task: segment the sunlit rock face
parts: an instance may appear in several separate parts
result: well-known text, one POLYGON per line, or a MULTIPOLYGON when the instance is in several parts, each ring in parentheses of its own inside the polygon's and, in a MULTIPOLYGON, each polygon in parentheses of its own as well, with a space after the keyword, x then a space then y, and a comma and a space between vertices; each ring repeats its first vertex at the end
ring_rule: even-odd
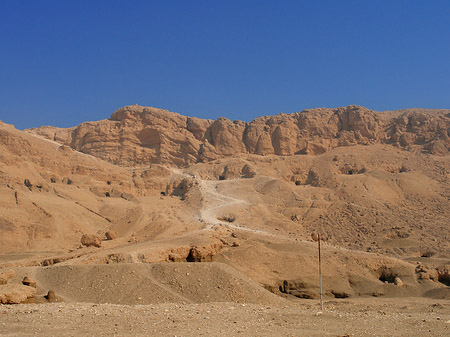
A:
POLYGON ((360 106, 351 106, 332 109, 322 108, 305 110, 299 113, 260 117, 250 122, 234 121, 221 117, 215 121, 183 116, 179 114, 160 109, 135 105, 121 108, 114 112, 110 119, 93 122, 85 122, 74 128, 64 129, 49 127, 36 128, 28 131, 69 146, 78 151, 98 157, 112 163, 126 166, 147 165, 151 163, 160 163, 178 166, 186 166, 193 163, 209 161, 220 158, 246 154, 289 156, 299 154, 319 155, 340 146, 387 144, 410 150, 416 148, 429 153, 445 155, 450 147, 450 115, 448 110, 427 110, 413 109, 388 112, 376 112, 360 106))

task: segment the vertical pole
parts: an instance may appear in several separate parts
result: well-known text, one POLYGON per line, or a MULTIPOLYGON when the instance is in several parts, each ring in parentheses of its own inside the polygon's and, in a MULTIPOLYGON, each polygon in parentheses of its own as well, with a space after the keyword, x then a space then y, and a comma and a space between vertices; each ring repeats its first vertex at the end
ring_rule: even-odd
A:
POLYGON ((320 304, 321 310, 323 313, 323 307, 322 290, 322 280, 321 263, 321 253, 320 244, 321 238, 319 233, 318 238, 318 242, 319 260, 319 273, 320 291, 320 304))

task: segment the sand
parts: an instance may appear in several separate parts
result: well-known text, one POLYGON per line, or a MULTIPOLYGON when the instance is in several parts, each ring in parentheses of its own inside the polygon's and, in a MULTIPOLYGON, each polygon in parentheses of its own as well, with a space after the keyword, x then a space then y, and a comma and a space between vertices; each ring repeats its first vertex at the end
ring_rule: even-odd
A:
POLYGON ((196 304, 170 303, 154 305, 135 305, 64 303, 58 303, 35 305, 28 304, 17 306, 0 306, 0 336, 7 336, 166 336, 406 336, 448 336, 450 325, 450 312, 447 301, 406 298, 401 300, 365 298, 359 299, 325 301, 325 312, 318 314, 319 304, 314 300, 288 301, 282 306, 231 303, 227 302, 196 304))

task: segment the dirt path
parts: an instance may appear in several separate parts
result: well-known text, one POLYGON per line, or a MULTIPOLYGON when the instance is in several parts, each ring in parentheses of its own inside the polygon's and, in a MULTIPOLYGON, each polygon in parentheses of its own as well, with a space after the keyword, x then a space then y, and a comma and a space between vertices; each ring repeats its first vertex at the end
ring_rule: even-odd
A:
POLYGON ((201 192, 203 196, 204 202, 200 212, 200 220, 206 224, 203 230, 211 230, 216 226, 228 227, 228 228, 236 230, 254 233, 259 235, 268 236, 286 239, 290 241, 294 239, 279 233, 274 233, 263 230, 256 229, 234 224, 220 219, 220 216, 223 216, 226 211, 233 208, 238 208, 244 206, 249 205, 249 202, 245 200, 236 198, 219 192, 219 185, 232 184, 237 179, 233 179, 222 181, 204 180, 198 179, 201 192))
POLYGON ((204 201, 203 207, 200 211, 200 217, 206 224, 210 226, 214 224, 219 225, 229 225, 229 222, 217 219, 221 215, 220 211, 227 209, 233 206, 246 205, 247 201, 228 196, 224 194, 217 191, 218 185, 224 183, 224 182, 213 181, 209 180, 199 180, 199 184, 204 201))
POLYGON ((186 173, 176 168, 169 168, 173 173, 188 178, 194 178, 197 182, 204 201, 202 207, 199 212, 199 219, 206 224, 204 229, 209 230, 215 225, 219 225, 226 226, 231 228, 261 233, 265 232, 243 227, 237 226, 218 218, 222 215, 221 211, 228 209, 231 207, 237 207, 245 205, 249 205, 247 201, 229 196, 217 191, 220 184, 228 184, 233 183, 235 179, 225 180, 226 181, 205 180, 201 179, 190 173, 186 173))

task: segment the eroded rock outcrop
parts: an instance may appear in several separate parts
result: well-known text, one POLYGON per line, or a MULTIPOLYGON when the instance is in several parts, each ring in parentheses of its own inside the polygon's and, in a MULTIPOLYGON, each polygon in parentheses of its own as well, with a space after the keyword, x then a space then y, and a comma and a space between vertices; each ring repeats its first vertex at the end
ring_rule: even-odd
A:
POLYGON ((214 244, 202 246, 198 246, 196 245, 192 246, 186 259, 187 262, 208 262, 212 261, 214 256, 219 252, 222 247, 222 244, 216 243, 218 244, 214 244))
POLYGON ((127 165, 147 165, 153 163, 160 163, 178 166, 184 166, 194 163, 243 154, 274 155, 287 156, 297 154, 317 155, 339 146, 365 145, 378 143, 391 144, 408 150, 413 146, 419 146, 421 150, 438 155, 446 155, 450 147, 450 114, 448 110, 425 110, 413 109, 388 112, 376 112, 360 106, 351 106, 332 109, 322 108, 305 110, 298 113, 259 117, 250 122, 234 121, 221 117, 215 121, 182 116, 165 110, 134 105, 121 108, 114 112, 110 119, 96 122, 87 122, 73 128, 67 129, 45 127, 27 130, 85 153, 90 154, 116 164, 127 165))
POLYGON ((45 300, 46 298, 48 302, 57 302, 58 300, 56 294, 54 290, 49 290, 47 294, 47 295, 44 296, 45 300))
POLYGON ((107 240, 113 240, 117 238, 118 237, 118 233, 114 230, 108 230, 105 234, 107 240))
POLYGON ((32 287, 24 285, 14 284, 6 284, 4 285, 0 285, 0 304, 16 304, 21 303, 27 300, 27 299, 35 297, 36 293, 36 289, 32 287))
POLYGON ((37 287, 37 281, 34 279, 27 276, 25 276, 22 281, 22 283, 23 285, 35 288, 37 287))
POLYGON ((88 247, 93 246, 99 248, 97 247, 101 247, 101 239, 99 236, 92 234, 85 234, 81 237, 81 241, 80 239, 82 245, 88 247))

